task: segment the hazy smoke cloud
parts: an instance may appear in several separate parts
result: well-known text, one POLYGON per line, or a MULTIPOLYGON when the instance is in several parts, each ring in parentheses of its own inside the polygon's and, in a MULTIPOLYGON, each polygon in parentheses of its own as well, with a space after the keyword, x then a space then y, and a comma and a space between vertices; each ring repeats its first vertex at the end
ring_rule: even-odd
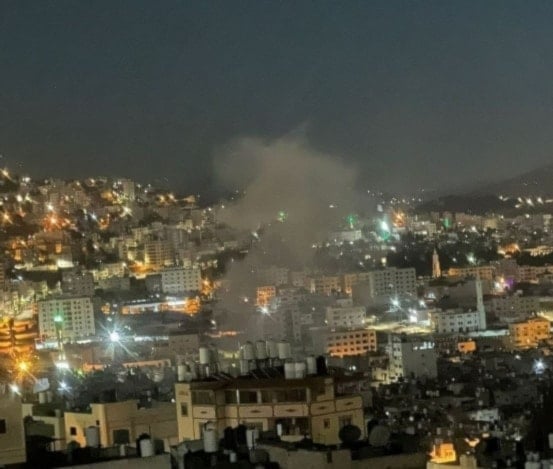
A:
POLYGON ((316 151, 300 138, 284 138, 272 141, 250 138, 237 141, 230 145, 218 161, 216 173, 222 183, 228 187, 244 189, 246 194, 237 202, 228 206, 217 215, 219 219, 234 227, 253 230, 266 225, 268 232, 279 233, 286 238, 286 242, 297 255, 304 257, 304 252, 352 209, 355 171, 341 163, 338 159, 316 151))
MULTIPOLYGON (((244 295, 253 295, 256 281, 256 272, 262 267, 272 265, 301 270, 313 256, 313 244, 323 241, 330 231, 344 224, 346 215, 354 209, 355 169, 346 166, 337 158, 314 150, 303 139, 287 137, 271 141, 254 138, 241 139, 230 144, 217 159, 216 174, 226 188, 244 190, 244 195, 217 212, 217 219, 235 228, 246 230, 259 234, 259 239, 252 237, 253 242, 245 260, 234 264, 226 275, 232 290, 222 297, 222 307, 233 312, 249 309, 244 305, 237 307, 244 295)), ((240 319, 233 314, 232 321, 240 319)))

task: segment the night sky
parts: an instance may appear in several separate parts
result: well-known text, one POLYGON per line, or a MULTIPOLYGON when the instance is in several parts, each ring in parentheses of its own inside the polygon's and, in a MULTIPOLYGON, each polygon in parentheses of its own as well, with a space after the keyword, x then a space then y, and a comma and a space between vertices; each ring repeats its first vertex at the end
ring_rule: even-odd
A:
POLYGON ((553 2, 463 1, 394 2, 238 1, 39 1, 5 0, 0 2, 0 155, 0 164, 38 176, 126 175, 142 180, 161 182, 184 191, 206 191, 213 181, 213 160, 227 141, 245 136, 273 138, 299 132, 317 149, 336 155, 358 169, 363 184, 410 191, 420 186, 440 187, 505 177, 552 162, 553 124, 553 2))

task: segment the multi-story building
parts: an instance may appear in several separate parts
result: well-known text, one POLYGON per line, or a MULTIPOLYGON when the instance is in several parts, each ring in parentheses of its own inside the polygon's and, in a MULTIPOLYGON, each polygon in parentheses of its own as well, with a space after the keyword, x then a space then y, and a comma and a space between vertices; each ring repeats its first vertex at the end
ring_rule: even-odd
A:
POLYGON ((540 266, 518 265, 517 278, 516 277, 517 282, 526 283, 537 283, 542 275, 546 274, 553 273, 553 266, 540 266))
POLYGON ((63 340, 67 339, 72 340, 78 338, 90 336, 95 334, 95 328, 93 304, 90 297, 58 297, 50 299, 39 301, 38 306, 39 334, 45 339, 51 339, 56 340, 59 334, 63 340))
POLYGON ((151 402, 148 407, 139 407, 137 400, 108 403, 91 403, 89 412, 64 412, 66 441, 77 441, 82 447, 86 446, 85 430, 89 427, 97 427, 101 446, 106 447, 134 442, 141 434, 145 433, 159 439, 166 439, 177 444, 177 422, 175 416, 175 405, 168 402, 151 402))
POLYGON ((258 428, 263 431, 281 429, 283 440, 299 440, 308 433, 316 444, 340 444, 339 430, 346 425, 352 424, 360 428, 362 437, 366 434, 363 412, 363 400, 360 394, 341 395, 337 394, 338 378, 327 376, 308 376, 297 379, 286 379, 277 373, 276 369, 270 369, 275 372, 268 379, 268 375, 244 376, 239 379, 222 379, 176 383, 175 388, 179 441, 201 438, 204 425, 209 422, 215 425, 221 435, 226 427, 235 427, 240 424, 258 428))
POLYGON ((448 268, 448 277, 460 277, 464 278, 469 277, 479 278, 483 280, 493 280, 496 274, 495 270, 495 266, 489 265, 484 265, 480 266, 454 267, 448 268))
POLYGON ((352 273, 348 273, 343 275, 343 284, 342 291, 347 294, 351 296, 353 286, 363 282, 367 282, 370 276, 370 272, 356 272, 352 273))
POLYGON ((496 316, 501 322, 510 322, 524 319, 539 312, 540 308, 540 298, 536 296, 531 296, 512 295, 508 296, 496 296, 492 297, 485 302, 487 312, 496 316))
POLYGON ((541 341, 548 340, 551 336, 551 326, 550 321, 542 317, 533 317, 525 321, 509 324, 509 343, 514 348, 520 349, 536 347, 541 341))
POLYGON ((278 294, 271 300, 269 306, 270 316, 267 317, 265 333, 276 339, 285 339, 296 343, 300 343, 302 339, 302 330, 303 320, 300 307, 300 303, 305 297, 305 290, 292 287, 283 287, 278 290, 278 294))
POLYGON ((94 296, 94 278, 92 273, 83 271, 79 271, 71 269, 62 271, 61 289, 64 295, 73 296, 94 296))
POLYGON ((168 343, 167 355, 172 357, 176 356, 185 357, 197 357, 200 344, 199 334, 178 334, 169 334, 168 343))
POLYGON ((393 267, 389 267, 385 269, 370 271, 369 282, 371 294, 374 298, 381 296, 409 294, 416 294, 416 272, 414 268, 407 268, 401 269, 393 267))
POLYGON ((439 334, 448 333, 463 333, 481 330, 485 330, 485 314, 482 322, 482 317, 483 313, 476 310, 453 309, 451 310, 435 310, 429 313, 431 325, 434 331, 439 334))
POLYGON ((274 266, 258 270, 256 273, 258 285, 276 285, 274 286, 287 285, 289 282, 289 269, 274 266))
POLYGON ((174 294, 197 291, 201 290, 201 286, 202 282, 200 269, 196 267, 173 267, 160 270, 161 280, 161 289, 163 293, 174 294))
POLYGON ((328 331, 326 338, 326 350, 329 355, 339 357, 359 355, 365 354, 368 352, 373 352, 377 350, 377 342, 376 331, 372 329, 354 329, 352 330, 344 330, 328 331))
POLYGON ((144 260, 146 265, 155 268, 159 268, 164 266, 173 264, 174 258, 174 254, 169 242, 161 240, 156 240, 152 241, 144 242, 144 260))
POLYGON ((331 328, 356 328, 363 327, 365 323, 366 311, 365 306, 354 306, 350 298, 346 300, 338 300, 334 305, 326 307, 326 324, 331 328))
POLYGON ((257 287, 256 294, 256 302, 257 306, 262 307, 267 307, 271 301, 276 295, 276 287, 273 285, 266 286, 261 286, 257 287))
POLYGON ((437 376, 437 358, 433 343, 425 339, 405 335, 389 334, 388 337, 387 352, 389 357, 389 372, 388 381, 395 381, 400 378, 408 378, 412 377, 419 378, 423 377, 434 378, 437 376))
POLYGON ((26 460, 25 437, 22 412, 22 406, 20 397, 7 386, 0 386, 0 464, 9 466, 24 463, 26 460))
POLYGON ((327 276, 323 275, 321 276, 307 277, 305 280, 305 287, 309 292, 322 295, 330 295, 341 292, 342 286, 342 282, 340 276, 327 276))

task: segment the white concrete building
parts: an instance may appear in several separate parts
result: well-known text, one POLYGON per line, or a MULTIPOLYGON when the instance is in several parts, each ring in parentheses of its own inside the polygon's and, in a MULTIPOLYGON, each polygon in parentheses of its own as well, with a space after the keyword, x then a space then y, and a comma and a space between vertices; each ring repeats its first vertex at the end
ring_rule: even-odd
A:
POLYGON ((540 308, 540 298, 536 296, 528 296, 512 295, 510 296, 497 296, 486 301, 486 311, 496 316, 501 322, 511 322, 521 320, 539 312, 540 308))
POLYGON ((388 338, 387 351, 389 358, 389 374, 388 381, 395 381, 400 378, 421 377, 435 378, 437 375, 437 358, 433 343, 429 341, 414 337, 404 336, 389 333, 388 338))
POLYGON ((57 328, 59 328, 62 339, 67 339, 72 340, 83 337, 91 336, 95 334, 95 327, 93 305, 90 297, 58 297, 38 302, 38 308, 39 330, 41 336, 47 339, 57 339, 57 328))
POLYGON ((175 267, 173 268, 167 268, 160 271, 161 279, 161 288, 163 293, 170 294, 177 294, 181 293, 201 290, 202 285, 201 272, 198 267, 175 267))
POLYGON ((384 269, 372 271, 369 280, 372 296, 375 297, 393 294, 399 295, 404 294, 416 294, 416 272, 414 268, 406 268, 400 269, 393 267, 389 267, 384 269))
POLYGON ((326 324, 331 328, 354 328, 363 327, 365 323, 366 311, 365 306, 353 306, 352 302, 349 298, 348 300, 338 300, 335 305, 326 307, 326 324))

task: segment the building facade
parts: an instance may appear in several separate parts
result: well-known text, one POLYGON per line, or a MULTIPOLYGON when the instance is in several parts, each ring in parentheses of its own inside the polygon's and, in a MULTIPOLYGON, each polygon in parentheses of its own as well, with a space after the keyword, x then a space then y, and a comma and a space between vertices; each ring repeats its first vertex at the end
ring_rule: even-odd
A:
POLYGON ((361 430, 362 438, 366 433, 363 414, 363 401, 360 395, 337 396, 335 378, 324 376, 308 376, 302 379, 286 379, 282 377, 259 379, 236 379, 205 381, 194 381, 187 383, 177 383, 175 387, 179 440, 196 439, 201 438, 204 425, 209 422, 215 423, 220 435, 227 426, 235 427, 241 424, 258 428, 264 431, 282 429, 282 439, 296 441, 309 434, 315 443, 328 444, 339 444, 338 432, 344 425, 354 424, 361 430))
POLYGON ((58 339, 58 331, 62 339, 67 339, 72 340, 83 337, 91 336, 95 334, 95 326, 93 304, 90 297, 60 297, 39 301, 38 306, 39 334, 46 339, 58 339))

